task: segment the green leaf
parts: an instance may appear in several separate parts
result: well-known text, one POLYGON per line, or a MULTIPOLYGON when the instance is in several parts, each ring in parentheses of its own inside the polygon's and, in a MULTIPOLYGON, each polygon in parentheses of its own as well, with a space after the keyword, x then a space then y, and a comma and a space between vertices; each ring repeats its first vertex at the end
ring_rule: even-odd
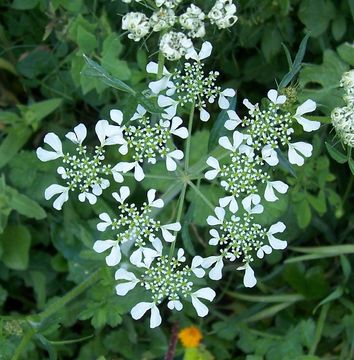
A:
POLYGON ((236 110, 237 96, 237 92, 235 96, 231 99, 230 98, 230 103, 229 108, 221 111, 218 116, 215 122, 214 123, 210 133, 208 145, 208 150, 209 152, 215 148, 218 144, 218 141, 220 137, 225 135, 229 132, 228 131, 225 127, 225 123, 229 118, 227 114, 228 109, 229 110, 236 110))
POLYGON ((293 176, 296 177, 296 172, 294 168, 290 162, 289 162, 288 158, 284 156, 283 152, 278 148, 276 150, 278 156, 279 162, 279 166, 285 171, 289 173, 293 176))
POLYGON ((10 194, 9 205, 12 209, 29 218, 33 218, 37 220, 45 219, 46 213, 43 208, 34 201, 27 196, 19 193, 14 189, 8 187, 10 190, 10 194))
POLYGON ((13 8, 19 10, 27 10, 32 9, 37 6, 39 0, 14 0, 11 6, 13 8))
POLYGON ((17 75, 17 73, 15 67, 8 61, 2 58, 0 58, 0 69, 6 70, 7 71, 13 74, 13 75, 17 75))
MULTIPOLYGON (((302 40, 295 58, 290 68, 290 70, 284 77, 281 81, 278 87, 279 90, 285 88, 294 78, 300 70, 305 53, 307 45, 308 40, 310 36, 310 34, 306 34, 304 38, 302 40)), ((287 58, 289 63, 289 52, 286 52, 287 58)))
POLYGON ((91 53, 98 45, 98 43, 94 34, 88 31, 83 27, 82 26, 78 26, 77 33, 77 41, 81 51, 85 53, 91 53))
POLYGON ((33 125, 31 126, 35 128, 38 126, 39 122, 58 108, 62 103, 62 99, 58 98, 54 98, 52 99, 46 100, 29 105, 25 107, 21 107, 25 120, 28 125, 33 125))
POLYGON ((333 3, 329 0, 303 0, 301 3, 298 14, 299 18, 301 21, 311 33, 311 36, 317 37, 326 31, 331 21, 334 17, 336 12, 333 3))
POLYGON ((339 86, 340 81, 343 73, 349 69, 348 65, 344 63, 334 51, 330 50, 324 50, 323 61, 322 65, 310 64, 306 64, 300 72, 299 81, 300 87, 304 89, 299 94, 299 100, 304 101, 310 98, 320 104, 323 104, 323 111, 330 112, 334 108, 343 104, 342 95, 342 91, 339 86))
POLYGON ((2 244, 3 252, 1 259, 6 266, 11 269, 16 270, 24 270, 28 267, 29 257, 29 253, 31 241, 31 234, 25 226, 21 225, 9 225, 5 230, 3 234, 0 235, 0 243, 2 244))
POLYGON ((113 76, 106 70, 100 65, 85 55, 83 55, 87 65, 82 72, 82 75, 98 78, 105 84, 110 87, 129 93, 134 96, 136 96, 136 91, 122 81, 113 76))
POLYGON ((349 65, 354 66, 354 45, 347 42, 342 44, 337 48, 337 51, 342 60, 349 64, 349 65))
POLYGON ((4 167, 16 154, 26 143, 30 137, 32 133, 31 129, 27 127, 22 125, 23 126, 16 126, 10 129, 6 137, 3 141, 0 146, 0 168, 4 167))
POLYGON ((318 309, 318 308, 327 303, 329 303, 335 300, 336 300, 342 296, 344 291, 342 290, 344 289, 340 286, 339 286, 318 304, 313 311, 315 313, 318 309))
POLYGON ((311 211, 307 198, 303 200, 294 204, 295 208, 296 215, 299 227, 303 229, 307 227, 308 226, 312 218, 311 211))
POLYGON ((343 164, 347 162, 347 156, 339 151, 333 146, 327 142, 325 142, 325 145, 330 156, 336 161, 341 164, 343 164))

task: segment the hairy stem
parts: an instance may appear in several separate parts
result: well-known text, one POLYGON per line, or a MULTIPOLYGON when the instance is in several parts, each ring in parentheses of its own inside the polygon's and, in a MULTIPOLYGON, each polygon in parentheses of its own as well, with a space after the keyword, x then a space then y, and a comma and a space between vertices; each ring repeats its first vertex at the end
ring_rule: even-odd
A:
POLYGON ((188 135, 189 135, 187 139, 185 155, 185 170, 187 171, 189 167, 190 153, 191 139, 192 135, 191 137, 192 132, 194 115, 195 109, 195 102, 193 102, 191 108, 189 116, 188 129, 188 135))
POLYGON ((177 322, 175 322, 172 328, 170 340, 168 348, 168 350, 165 356, 165 360, 173 360, 174 358, 178 337, 179 323, 177 322))

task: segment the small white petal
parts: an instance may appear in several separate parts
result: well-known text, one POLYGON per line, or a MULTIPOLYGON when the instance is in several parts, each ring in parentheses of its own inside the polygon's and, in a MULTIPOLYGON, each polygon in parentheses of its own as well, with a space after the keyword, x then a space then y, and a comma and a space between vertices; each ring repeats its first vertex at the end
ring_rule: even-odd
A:
POLYGON ((120 125, 122 124, 123 120, 123 114, 121 110, 116 109, 112 109, 110 112, 110 116, 111 120, 120 125))
POLYGON ((94 251, 98 253, 101 253, 111 248, 116 245, 116 241, 110 240, 98 240, 94 243, 93 247, 94 251))
POLYGON ((106 258, 106 262, 108 266, 114 266, 116 265, 120 262, 121 258, 121 254, 120 247, 117 245, 116 245, 112 247, 111 252, 106 258))

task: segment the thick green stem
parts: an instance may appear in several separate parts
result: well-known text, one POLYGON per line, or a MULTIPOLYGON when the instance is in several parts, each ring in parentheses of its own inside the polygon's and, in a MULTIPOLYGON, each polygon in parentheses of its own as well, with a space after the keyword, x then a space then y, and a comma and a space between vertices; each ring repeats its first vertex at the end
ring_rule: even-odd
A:
POLYGON ((62 308, 68 303, 77 297, 86 290, 94 284, 99 281, 102 276, 102 269, 98 269, 93 273, 84 281, 75 287, 71 290, 65 295, 52 304, 46 309, 42 312, 38 314, 41 321, 48 317, 52 315, 62 308))
MULTIPOLYGON (((183 186, 179 199, 178 206, 176 221, 176 222, 180 222, 180 221, 182 217, 183 207, 185 199, 186 193, 187 185, 186 182, 183 186)), ((173 256, 175 248, 176 240, 176 239, 172 242, 169 254, 169 255, 170 260, 173 256)), ((175 234, 176 236, 176 233, 175 234)))
POLYGON ((193 123, 195 108, 195 102, 193 102, 191 108, 189 116, 188 129, 188 135, 189 135, 187 139, 185 154, 185 170, 187 171, 189 167, 190 154, 190 150, 192 133, 193 123))

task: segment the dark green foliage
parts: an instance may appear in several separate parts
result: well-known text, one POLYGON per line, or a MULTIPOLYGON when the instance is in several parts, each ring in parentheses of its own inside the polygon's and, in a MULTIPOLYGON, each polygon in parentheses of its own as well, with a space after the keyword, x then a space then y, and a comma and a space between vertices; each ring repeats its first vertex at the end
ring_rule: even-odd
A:
MULTIPOLYGON (((161 314, 166 320, 160 328, 151 331, 146 320, 135 322, 128 313, 135 299, 115 296, 113 271, 103 270, 104 257, 93 252, 92 246, 98 235, 96 228, 98 212, 114 212, 113 204, 103 197, 92 209, 73 200, 69 202, 62 213, 53 210, 43 198, 44 188, 57 181, 51 164, 39 162, 33 153, 49 130, 63 135, 79 122, 83 122, 92 134, 96 119, 107 118, 110 108, 119 107, 129 118, 139 101, 152 113, 160 112, 146 91, 146 64, 158 56, 146 44, 130 42, 120 31, 121 16, 128 8, 119 0, 0 0, 0 308, 0 359, 56 360, 163 359, 173 324, 177 319, 181 326, 198 325, 203 333, 205 346, 217 359, 282 360, 352 359, 354 355, 354 304, 353 267, 354 241, 353 186, 354 162, 351 153, 346 153, 333 135, 329 117, 332 108, 343 105, 339 81, 343 72, 354 66, 354 0, 241 0, 237 1, 239 21, 231 30, 209 35, 214 46, 213 55, 205 67, 221 71, 222 85, 237 89, 238 101, 231 104, 242 117, 244 110, 241 100, 245 97, 258 102, 269 88, 276 88, 293 96, 293 102, 311 98, 320 104, 317 119, 323 124, 313 142, 314 154, 302 168, 293 167, 280 154, 281 172, 291 189, 279 202, 267 204, 266 211, 260 216, 259 223, 268 225, 281 219, 287 224, 286 236, 290 246, 284 253, 276 252, 265 262, 256 263, 259 280, 258 286, 251 290, 244 288, 239 272, 230 271, 218 285, 218 296, 207 318, 200 320, 189 307, 183 315, 161 314)), ((205 219, 211 212, 202 197, 214 205, 221 190, 201 183, 198 192, 190 188, 187 193, 188 206, 185 210, 180 240, 189 254, 204 254, 209 239, 205 219)), ((208 150, 218 154, 217 138, 222 135, 225 111, 217 117, 214 113, 208 125, 197 124, 191 143, 190 174, 204 170, 208 150)), ((133 190, 136 198, 153 185, 160 192, 168 205, 161 218, 172 219, 177 207, 176 197, 183 184, 174 178, 156 179, 166 173, 159 164, 148 173, 153 176, 133 190)), ((178 344, 176 359, 182 358, 182 348, 178 344)), ((202 5, 213 1, 195 1, 202 5)), ((108 155, 114 158, 118 155, 113 151, 108 155)))

